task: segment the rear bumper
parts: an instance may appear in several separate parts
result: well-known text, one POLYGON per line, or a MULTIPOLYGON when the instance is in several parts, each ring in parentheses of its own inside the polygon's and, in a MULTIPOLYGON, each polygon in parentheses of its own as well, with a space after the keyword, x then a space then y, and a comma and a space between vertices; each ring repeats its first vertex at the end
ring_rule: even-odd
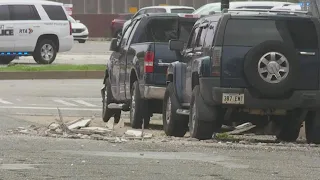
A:
POLYGON ((205 104, 210 105, 222 105, 228 107, 242 108, 255 109, 282 109, 289 110, 297 108, 304 108, 311 109, 320 107, 320 90, 313 90, 305 91, 307 90, 299 91, 295 91, 290 98, 284 99, 262 99, 254 97, 249 93, 248 89, 244 88, 221 88, 213 83, 211 82, 215 81, 211 78, 200 79, 200 87, 201 95, 203 99, 205 104), (223 104, 223 93, 236 94, 240 94, 244 96, 244 104, 223 104))
POLYGON ((165 87, 153 86, 149 85, 145 85, 143 90, 144 90, 143 94, 145 99, 157 99, 161 100, 165 97, 164 96, 166 89, 165 87))

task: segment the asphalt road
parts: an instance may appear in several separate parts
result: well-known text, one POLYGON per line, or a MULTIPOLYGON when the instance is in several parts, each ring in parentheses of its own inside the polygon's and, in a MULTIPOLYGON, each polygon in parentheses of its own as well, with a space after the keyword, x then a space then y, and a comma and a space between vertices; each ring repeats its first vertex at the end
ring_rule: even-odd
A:
POLYGON ((255 144, 249 145, 227 143, 197 142, 186 140, 171 140, 151 139, 144 142, 138 141, 131 141, 120 143, 111 143, 104 141, 47 138, 23 135, 8 134, 6 130, 23 126, 34 124, 37 115, 43 119, 43 114, 57 116, 56 106, 60 108, 64 116, 86 116, 99 115, 101 111, 100 92, 101 80, 30 80, 18 81, 2 81, 0 87, 0 180, 41 179, 90 179, 94 180, 98 179, 141 180, 192 180, 196 179, 241 180, 255 179, 264 180, 288 179, 292 180, 311 179, 320 179, 320 148, 306 145, 301 146, 282 146, 255 144), (29 120, 24 119, 28 116, 29 120))
MULTIPOLYGON (((67 52, 59 53, 58 54, 55 61, 54 60, 53 64, 106 64, 106 62, 109 58, 111 53, 109 50, 110 42, 108 41, 87 41, 86 43, 82 44, 75 42, 73 47, 71 51, 67 52)), ((36 64, 32 57, 20 57, 19 60, 14 60, 13 62, 17 63, 36 64)))

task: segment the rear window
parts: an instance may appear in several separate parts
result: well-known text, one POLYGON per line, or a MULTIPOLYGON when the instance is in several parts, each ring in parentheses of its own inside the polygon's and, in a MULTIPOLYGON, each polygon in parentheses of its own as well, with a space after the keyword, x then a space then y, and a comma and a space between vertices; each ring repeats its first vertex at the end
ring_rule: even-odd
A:
POLYGON ((228 21, 225 33, 224 40, 224 45, 229 46, 255 46, 265 41, 270 40, 277 40, 293 44, 296 48, 301 49, 318 49, 318 39, 316 30, 314 25, 312 21, 304 19, 286 20, 232 20, 232 19, 228 21))
POLYGON ((152 19, 148 24, 146 28, 146 33, 142 34, 143 38, 139 41, 142 42, 167 42, 172 39, 179 39, 186 42, 187 41, 195 21, 174 19, 152 19))
POLYGON ((68 19, 62 6, 56 5, 43 5, 43 7, 46 12, 51 20, 68 20, 68 19))
POLYGON ((171 13, 192 13, 195 11, 192 9, 185 9, 181 8, 179 9, 171 9, 171 13))

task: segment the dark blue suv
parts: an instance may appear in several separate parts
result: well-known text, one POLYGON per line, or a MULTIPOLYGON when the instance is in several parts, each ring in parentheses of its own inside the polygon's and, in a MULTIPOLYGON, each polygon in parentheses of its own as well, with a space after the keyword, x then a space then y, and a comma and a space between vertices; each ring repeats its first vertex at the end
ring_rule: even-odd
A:
POLYGON ((273 122, 281 129, 276 138, 285 141, 296 141, 303 121, 305 122, 307 140, 311 143, 320 143, 320 74, 319 70, 320 64, 319 56, 320 28, 319 20, 306 14, 290 13, 263 13, 259 12, 245 13, 233 13, 229 12, 218 15, 212 15, 199 19, 194 26, 187 45, 177 40, 170 40, 170 49, 181 55, 179 60, 170 65, 167 72, 167 87, 164 100, 163 115, 164 130, 168 136, 184 136, 189 129, 192 138, 207 139, 211 138, 213 133, 219 131, 222 125, 236 122, 241 123, 247 121, 265 125, 269 122, 273 122))

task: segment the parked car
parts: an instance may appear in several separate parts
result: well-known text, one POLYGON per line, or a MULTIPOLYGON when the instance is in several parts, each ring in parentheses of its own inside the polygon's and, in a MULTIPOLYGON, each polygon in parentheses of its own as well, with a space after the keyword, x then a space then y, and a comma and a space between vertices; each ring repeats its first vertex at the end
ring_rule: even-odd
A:
MULTIPOLYGON (((229 9, 270 9, 276 6, 281 6, 283 7, 294 3, 287 2, 267 1, 236 1, 234 2, 230 2, 229 7, 229 9)), ((196 14, 202 16, 211 14, 216 13, 221 13, 221 3, 219 2, 217 3, 210 3, 202 6, 193 12, 193 14, 196 14)))
POLYGON ((291 12, 271 13, 252 12, 244 14, 234 9, 234 12, 212 15, 202 18, 196 22, 185 48, 184 43, 178 40, 171 40, 169 44, 171 50, 181 54, 181 60, 172 63, 168 68, 167 77, 168 83, 164 98, 163 118, 164 128, 166 135, 183 136, 189 127, 191 137, 202 139, 210 139, 213 133, 219 131, 222 124, 231 123, 242 123, 248 121, 259 124, 260 123, 273 122, 279 127, 280 131, 277 135, 278 139, 284 141, 295 141, 299 134, 302 123, 305 119, 306 138, 309 143, 320 143, 320 87, 319 78, 320 70, 319 49, 320 25, 317 18, 306 15, 308 12, 291 14, 291 12))
POLYGON ((138 16, 142 14, 151 13, 167 13, 184 14, 189 14, 193 12, 194 12, 195 9, 193 7, 185 6, 148 6, 150 7, 145 7, 140 9, 137 13, 132 16, 132 18, 124 23, 122 32, 127 25, 131 23, 132 19, 133 19, 138 16))
POLYGON ((113 38, 109 49, 113 52, 108 62, 103 83, 104 85, 101 92, 103 103, 103 111, 102 115, 103 121, 107 122, 111 117, 115 117, 115 122, 119 122, 121 111, 130 111, 130 123, 133 128, 141 128, 144 120, 144 127, 148 126, 151 117, 153 113, 162 113, 162 100, 164 95, 166 84, 166 71, 169 64, 177 59, 175 52, 169 50, 168 43, 169 39, 179 39, 182 41, 187 41, 192 28, 197 19, 189 16, 185 17, 174 14, 143 14, 136 18, 128 25, 120 39, 113 38))
POLYGON ((302 8, 300 4, 296 3, 297 4, 284 5, 276 6, 271 9, 273 10, 282 10, 297 11, 302 11, 302 8))
POLYGON ((73 17, 69 16, 68 15, 68 20, 71 22, 72 26, 72 34, 74 38, 74 40, 79 42, 80 43, 85 43, 89 36, 89 32, 87 27, 82 23, 78 20, 75 20, 73 17))
POLYGON ((117 38, 122 31, 122 30, 124 23, 132 18, 133 14, 129 13, 124 13, 126 14, 121 14, 116 18, 112 20, 111 25, 111 31, 112 37, 117 38))
POLYGON ((58 52, 65 52, 71 50, 73 45, 73 40, 71 24, 68 20, 66 12, 62 3, 48 1, 36 0, 25 1, 17 0, 0 0, 0 7, 0 63, 4 64, 8 64, 18 56, 32 56, 37 63, 42 64, 51 64, 55 59, 58 52))

